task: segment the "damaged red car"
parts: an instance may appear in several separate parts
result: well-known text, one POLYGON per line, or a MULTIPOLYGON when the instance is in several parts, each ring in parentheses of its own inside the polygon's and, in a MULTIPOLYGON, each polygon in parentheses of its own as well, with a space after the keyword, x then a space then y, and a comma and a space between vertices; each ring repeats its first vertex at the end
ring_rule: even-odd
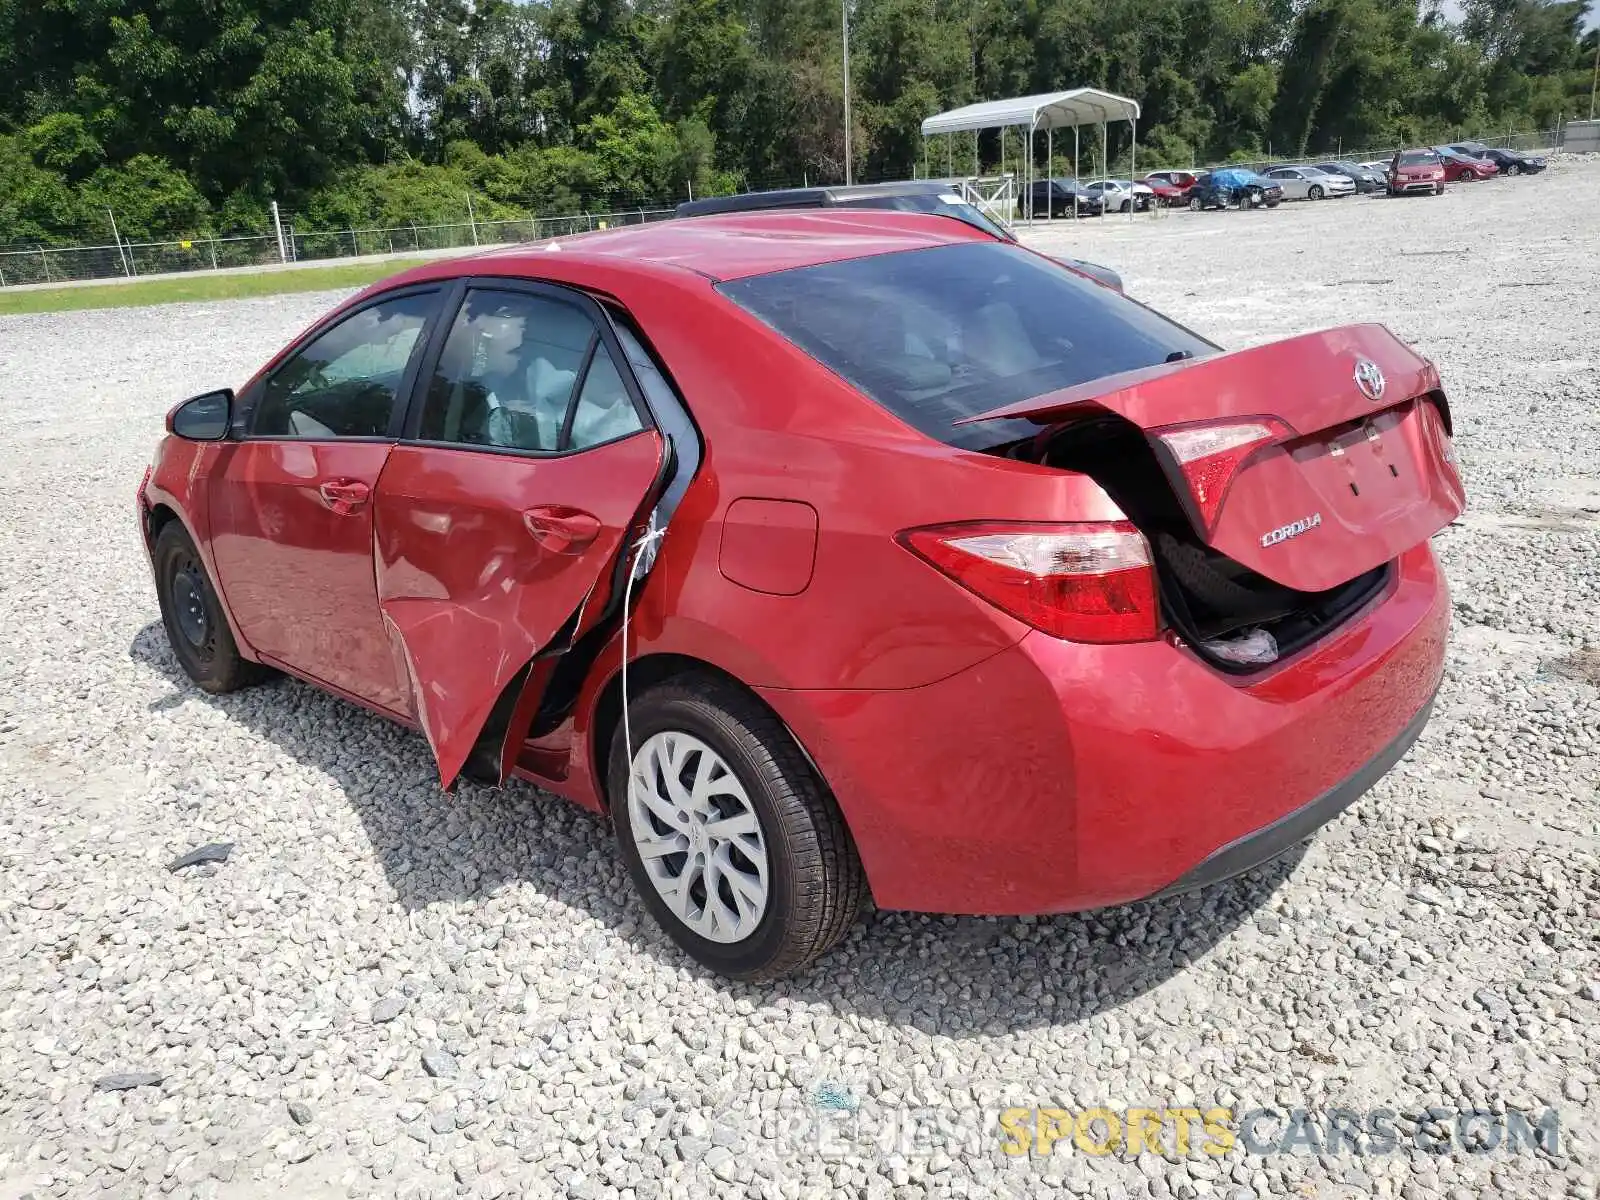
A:
POLYGON ((682 219, 420 266, 370 288, 315 324, 240 389, 197 396, 175 408, 138 501, 165 627, 183 670, 212 693, 283 671, 421 731, 445 785, 521 777, 609 817, 643 904, 696 960, 732 977, 771 977, 803 968, 844 935, 869 895, 881 907, 974 914, 1051 914, 1174 894, 1238 874, 1294 846, 1355 800, 1407 750, 1426 722, 1444 658, 1450 604, 1428 540, 1463 509, 1447 404, 1434 367, 1378 325, 1345 327, 1234 353, 1046 258, 937 216, 829 209, 682 219))

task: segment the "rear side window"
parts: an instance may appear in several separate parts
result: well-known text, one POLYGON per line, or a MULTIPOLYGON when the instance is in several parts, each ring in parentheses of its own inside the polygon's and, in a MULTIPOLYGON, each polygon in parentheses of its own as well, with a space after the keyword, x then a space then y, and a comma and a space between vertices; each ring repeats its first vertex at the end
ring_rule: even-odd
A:
POLYGON ((970 243, 861 258, 726 282, 720 291, 917 430, 950 444, 981 450, 1037 431, 1031 422, 1015 421, 956 426, 962 418, 1109 375, 1215 351, 1216 347, 1143 306, 1022 249, 1002 243, 970 243))
POLYGON ((588 448, 644 428, 618 371, 590 318, 575 305, 533 294, 477 289, 470 291, 452 327, 429 385, 417 435, 423 440, 528 452, 552 452, 588 448))

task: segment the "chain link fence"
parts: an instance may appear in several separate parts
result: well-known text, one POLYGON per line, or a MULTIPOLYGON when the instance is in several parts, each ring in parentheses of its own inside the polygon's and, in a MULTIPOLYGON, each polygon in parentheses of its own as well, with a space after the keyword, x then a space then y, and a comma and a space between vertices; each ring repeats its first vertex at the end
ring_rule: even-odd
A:
MULTIPOLYGON (((328 231, 302 231, 284 214, 282 249, 275 231, 251 235, 67 247, 13 246, 0 251, 0 287, 176 273, 393 254, 400 255, 535 241, 603 228, 644 223, 673 217, 676 207, 665 205, 613 209, 603 212, 509 220, 461 222, 328 231)), ((1534 131, 1511 131, 1455 140, 1520 151, 1560 149, 1562 129, 1534 131)), ((1258 169, 1335 159, 1361 161, 1391 158, 1399 146, 1357 151, 1350 149, 1308 158, 1275 157, 1253 162, 1213 164, 1258 169)), ((1193 170, 1196 164, 1140 163, 1141 171, 1175 168, 1193 170)), ((793 180, 748 190, 796 185, 793 180)))
POLYGON ((633 225, 672 217, 675 208, 638 208, 606 212, 514 220, 482 221, 330 231, 298 231, 291 220, 285 220, 282 254, 276 234, 69 247, 35 246, 0 250, 0 287, 176 273, 392 254, 399 255, 534 241, 602 228, 633 225))

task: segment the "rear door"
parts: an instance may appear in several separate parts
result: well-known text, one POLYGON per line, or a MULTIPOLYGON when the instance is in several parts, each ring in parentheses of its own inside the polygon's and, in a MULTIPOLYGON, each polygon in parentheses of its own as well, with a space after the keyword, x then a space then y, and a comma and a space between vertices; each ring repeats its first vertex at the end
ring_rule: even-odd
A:
POLYGON ((376 581, 379 606, 401 659, 414 710, 433 750, 446 788, 477 751, 490 773, 502 780, 535 710, 554 658, 597 620, 609 597, 618 556, 625 553, 662 477, 665 443, 653 427, 604 314, 590 299, 560 288, 487 281, 469 286, 434 362, 425 365, 404 442, 391 453, 376 495, 376 581))
POLYGON ((1250 349, 1112 375, 971 417, 964 425, 1025 417, 1045 425, 1067 422, 1095 412, 1113 412, 1142 428, 1200 537, 1215 549, 1268 578, 1305 593, 1330 589, 1427 540, 1461 513, 1465 505, 1435 368, 1380 325, 1358 325, 1317 332, 1250 349))

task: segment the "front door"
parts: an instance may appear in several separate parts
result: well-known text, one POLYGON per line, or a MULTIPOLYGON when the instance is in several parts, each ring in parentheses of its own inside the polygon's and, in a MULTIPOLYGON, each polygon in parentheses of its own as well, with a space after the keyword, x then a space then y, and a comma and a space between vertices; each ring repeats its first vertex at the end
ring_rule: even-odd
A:
POLYGON ((211 484, 213 550, 220 586, 247 642, 263 657, 364 700, 404 714, 407 702, 378 608, 373 566, 373 499, 403 418, 403 401, 423 349, 428 322, 438 307, 439 293, 427 290, 379 301, 341 319, 283 362, 256 393, 243 440, 227 445, 211 484))
POLYGON ((613 336, 595 306, 557 288, 487 288, 468 289, 412 421, 414 440, 392 450, 376 495, 378 604, 397 641, 415 712, 433 748, 444 786, 450 786, 478 742, 498 702, 514 701, 516 714, 493 753, 505 771, 504 744, 518 744, 544 675, 525 671, 539 654, 572 642, 597 620, 610 595, 613 569, 661 474, 665 442, 649 424, 635 385, 619 368, 613 336))

